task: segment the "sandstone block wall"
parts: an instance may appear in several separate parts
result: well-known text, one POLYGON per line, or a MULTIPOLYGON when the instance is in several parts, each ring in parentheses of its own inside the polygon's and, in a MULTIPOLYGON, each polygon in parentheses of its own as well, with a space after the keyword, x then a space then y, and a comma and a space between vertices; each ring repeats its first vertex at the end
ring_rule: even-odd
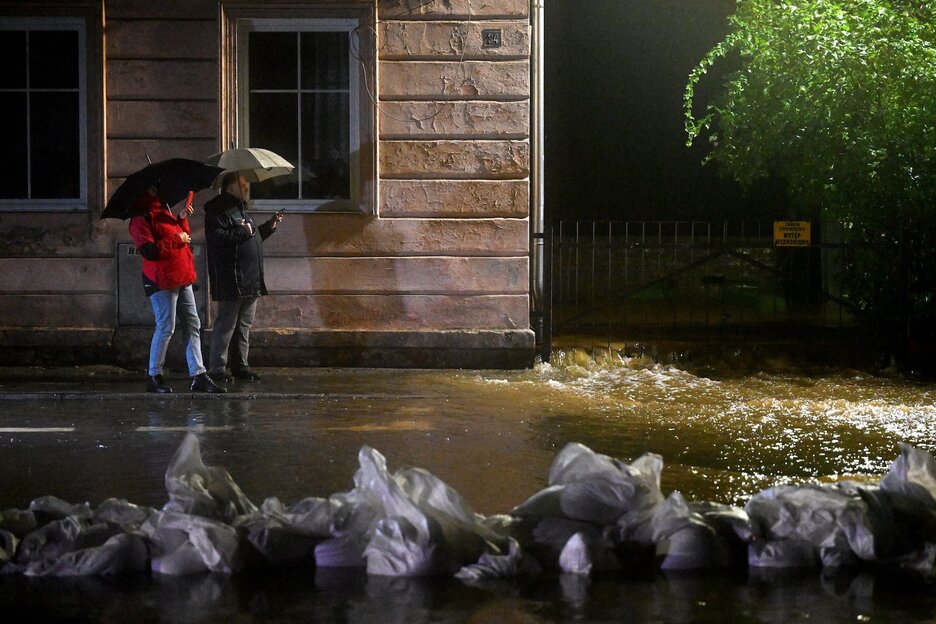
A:
MULTIPOLYGON (((256 324, 259 345, 282 353, 294 332, 316 332, 319 336, 297 340, 312 350, 328 349, 333 334, 351 364, 369 344, 392 352, 394 345, 427 351, 532 351, 529 312, 530 93, 529 0, 314 0, 261 3, 232 0, 232 5, 268 8, 277 17, 288 15, 291 7, 368 7, 374 11, 373 94, 377 172, 372 214, 290 214, 265 246, 269 296, 262 301, 256 324), (500 31, 499 47, 485 46, 484 31, 500 31)), ((223 107, 229 103, 220 38, 224 4, 216 0, 49 0, 33 10, 66 12, 78 4, 90 16, 104 16, 97 48, 88 46, 97 74, 90 76, 91 116, 100 129, 88 151, 98 162, 99 192, 86 214, 0 214, 0 271, 17 277, 0 284, 0 327, 48 337, 63 328, 101 333, 101 340, 116 346, 118 292, 116 244, 129 241, 125 222, 98 220, 105 200, 127 175, 152 161, 173 157, 201 159, 219 150, 229 131, 223 107)), ((203 238, 201 211, 192 220, 195 240, 203 238)), ((34 346, 39 338, 19 336, 18 342, 34 346)), ((201 204, 213 195, 204 190, 195 202, 201 204)))

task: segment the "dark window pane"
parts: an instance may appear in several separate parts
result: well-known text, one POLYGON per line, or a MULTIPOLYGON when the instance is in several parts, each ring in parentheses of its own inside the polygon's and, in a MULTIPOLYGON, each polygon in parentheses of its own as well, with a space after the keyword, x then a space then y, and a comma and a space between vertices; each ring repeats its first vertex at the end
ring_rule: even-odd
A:
POLYGON ((3 59, 3 70, 0 74, 0 88, 26 88, 26 31, 0 31, 0 59, 3 59))
POLYGON ((26 93, 0 93, 0 110, 5 126, 3 134, 3 146, 0 150, 0 198, 7 199, 19 199, 27 197, 27 152, 26 93))
POLYGON ((350 198, 349 109, 349 96, 345 93, 323 93, 319 94, 303 94, 302 99, 302 128, 303 164, 308 164, 315 176, 303 181, 303 197, 320 199, 331 198, 350 198))
POLYGON ((296 89, 297 53, 297 36, 295 32, 250 32, 249 37, 249 89, 296 89))
POLYGON ((77 31, 30 31, 29 36, 29 67, 31 88, 79 88, 79 55, 77 31))
POLYGON ((80 198, 80 182, 79 117, 78 94, 73 92, 61 93, 32 93, 30 119, 31 143, 31 176, 32 184, 31 195, 32 199, 80 198))
MULTIPOLYGON (((295 94, 250 94, 250 146, 268 149, 282 156, 295 165, 298 160, 297 115, 297 102, 295 94)), ((252 184, 250 193, 254 199, 298 199, 298 178, 295 172, 293 175, 274 178, 265 182, 252 184)))
POLYGON ((301 60, 303 89, 347 89, 349 84, 348 57, 349 35, 345 32, 305 32, 301 34, 302 48, 302 56, 301 60))

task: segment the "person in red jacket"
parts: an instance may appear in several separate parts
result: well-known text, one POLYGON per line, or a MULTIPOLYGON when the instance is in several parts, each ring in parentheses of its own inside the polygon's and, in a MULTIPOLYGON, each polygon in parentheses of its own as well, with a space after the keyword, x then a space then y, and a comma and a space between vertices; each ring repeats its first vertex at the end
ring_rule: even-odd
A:
POLYGON ((202 359, 200 337, 200 325, 193 289, 196 277, 188 217, 194 210, 189 202, 179 217, 174 215, 157 194, 155 189, 151 188, 137 199, 129 226, 129 232, 143 260, 143 286, 152 306, 155 319, 155 328, 151 343, 148 367, 147 392, 172 393, 163 376, 163 368, 167 350, 178 319, 182 325, 187 365, 192 378, 191 389, 197 392, 225 392, 224 388, 219 386, 208 376, 202 359))

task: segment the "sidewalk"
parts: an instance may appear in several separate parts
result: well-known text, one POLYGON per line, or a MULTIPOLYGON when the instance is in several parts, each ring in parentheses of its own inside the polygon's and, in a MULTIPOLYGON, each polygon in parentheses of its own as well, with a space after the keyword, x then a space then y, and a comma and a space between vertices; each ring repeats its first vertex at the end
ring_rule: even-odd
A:
POLYGON ((262 378, 256 382, 233 381, 226 384, 227 393, 197 393, 189 390, 191 380, 184 372, 169 372, 164 377, 174 391, 171 395, 145 392, 145 376, 141 372, 108 366, 81 366, 77 367, 0 367, 0 401, 37 400, 117 400, 200 401, 272 399, 276 400, 336 398, 420 397, 426 395, 425 379, 416 393, 406 391, 415 389, 406 380, 427 372, 417 369, 288 368, 254 368, 262 378))

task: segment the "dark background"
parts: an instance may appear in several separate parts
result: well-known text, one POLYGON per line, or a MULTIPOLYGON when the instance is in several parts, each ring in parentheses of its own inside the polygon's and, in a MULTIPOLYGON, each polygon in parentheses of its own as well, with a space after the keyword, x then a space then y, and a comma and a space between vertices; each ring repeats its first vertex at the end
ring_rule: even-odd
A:
MULTIPOLYGON (((744 195, 734 183, 718 176, 715 166, 700 164, 708 149, 707 140, 687 148, 682 103, 687 77, 700 58, 728 33, 727 16, 734 10, 735 0, 550 0, 546 3, 545 104, 545 196, 547 221, 564 219, 665 220, 737 220, 773 216, 779 199, 775 189, 761 188, 744 195)), ((699 89, 706 100, 722 82, 720 75, 709 73, 699 89)), ((729 63, 722 63, 720 71, 730 71, 729 63)))

